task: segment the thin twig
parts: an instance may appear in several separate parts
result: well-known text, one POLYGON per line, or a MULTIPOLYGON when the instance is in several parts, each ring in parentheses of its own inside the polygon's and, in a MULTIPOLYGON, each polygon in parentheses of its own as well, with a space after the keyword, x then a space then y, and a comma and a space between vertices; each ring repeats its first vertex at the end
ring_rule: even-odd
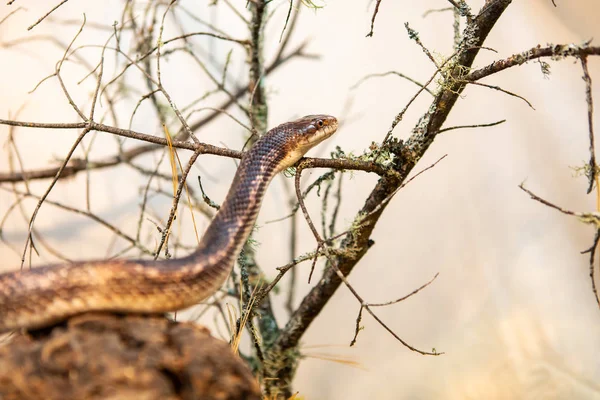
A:
POLYGON ((439 66, 437 61, 429 50, 421 41, 418 34, 414 29, 410 28, 409 24, 407 21, 404 25, 406 29, 410 39, 414 40, 419 46, 427 56, 430 60, 436 67, 439 70, 441 70, 441 66, 439 66))
POLYGON ((22 7, 18 7, 18 8, 12 11, 4 17, 5 18, 0 19, 0 25, 2 25, 5 21, 17 12, 21 10, 25 10, 26 9, 22 7))
POLYGON ((484 87, 491 89, 500 91, 506 94, 520 99, 527 103, 528 106, 534 110, 536 110, 535 109, 531 103, 525 98, 524 97, 504 89, 498 86, 485 84, 480 82, 470 81, 465 81, 465 83, 472 84, 484 87))
POLYGON ((27 30, 31 30, 32 29, 40 23, 47 17, 61 6, 69 0, 62 0, 61 2, 45 14, 41 17, 33 24, 28 27, 27 30))
POLYGON ((503 123, 507 121, 505 119, 494 122, 483 124, 464 125, 454 126, 450 127, 441 129, 435 133, 439 134, 447 131, 459 129, 474 128, 489 127, 498 125, 503 123))
POLYGON ((444 7, 446 8, 432 9, 428 10, 423 13, 422 17, 425 18, 429 16, 430 14, 443 12, 456 10, 452 7, 444 7))
POLYGON ((67 89, 64 83, 60 74, 61 70, 63 64, 66 59, 69 52, 74 43, 82 32, 86 23, 86 17, 84 13, 83 21, 78 31, 69 44, 65 50, 63 56, 56 66, 54 75, 56 76, 60 84, 62 90, 68 101, 71 106, 81 118, 82 120, 87 122, 87 118, 74 102, 67 89))
POLYGON ((179 180, 177 190, 174 196, 170 213, 166 223, 163 229, 163 233, 154 256, 156 260, 159 257, 161 250, 168 238, 170 231, 171 226, 174 220, 175 215, 177 210, 179 201, 186 182, 187 177, 193 165, 197 158, 201 153, 197 151, 192 154, 189 160, 186 167, 182 172, 181 176, 179 180))
POLYGON ((357 83, 350 87, 351 91, 357 88, 363 83, 367 80, 378 77, 383 77, 387 76, 392 75, 398 76, 409 81, 422 88, 430 94, 433 95, 433 92, 429 89, 423 84, 415 80, 408 76, 398 72, 394 71, 387 71, 389 72, 369 74, 360 79, 357 83))
POLYGON ((368 303, 368 306, 375 307, 386 306, 395 304, 403 301, 416 294, 431 284, 439 275, 439 273, 436 273, 433 278, 421 286, 413 290, 413 291, 406 295, 395 300, 390 301, 382 303, 368 303))
POLYGON ((555 204, 538 196, 526 188, 524 187, 524 183, 519 184, 519 188, 531 196, 531 198, 547 206, 557 210, 562 213, 568 215, 576 217, 582 222, 588 224, 594 225, 596 229, 600 228, 600 212, 590 212, 586 213, 582 212, 577 212, 566 209, 555 204))
POLYGON ((367 37, 372 37, 374 32, 374 25, 376 17, 379 11, 380 4, 382 0, 376 0, 375 8, 373 14, 372 14, 370 31, 369 32, 366 36, 367 37))

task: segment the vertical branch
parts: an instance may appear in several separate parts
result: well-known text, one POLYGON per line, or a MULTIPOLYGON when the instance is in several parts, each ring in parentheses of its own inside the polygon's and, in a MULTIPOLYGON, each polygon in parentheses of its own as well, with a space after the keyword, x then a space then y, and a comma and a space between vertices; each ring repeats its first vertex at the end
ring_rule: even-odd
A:
POLYGON ((454 51, 457 51, 459 48, 461 40, 460 23, 460 16, 461 18, 460 12, 458 8, 453 8, 453 16, 454 20, 453 23, 454 37, 454 41, 453 45, 454 51))
POLYGON ((597 303, 600 308, 600 299, 597 288, 596 284, 595 273, 595 257, 599 242, 600 242, 600 229, 596 228, 596 232, 592 246, 585 252, 589 252, 590 256, 589 262, 590 268, 590 273, 589 275, 591 280, 592 288, 593 293, 597 303))
POLYGON ((257 0, 248 3, 252 14, 250 25, 250 38, 251 44, 249 48, 249 64, 250 68, 249 75, 250 113, 251 125, 255 134, 260 135, 266 132, 267 127, 268 109, 263 81, 262 80, 264 74, 263 53, 263 38, 264 24, 267 5, 267 0, 257 0))
MULTIPOLYGON (((289 260, 295 260, 297 253, 297 217, 294 211, 295 203, 295 198, 292 194, 289 199, 290 211, 291 211, 290 224, 289 251, 289 260)), ((285 307, 290 317, 294 311, 295 293, 296 281, 297 275, 296 268, 292 268, 290 272, 289 284, 287 292, 287 298, 285 303, 285 307)))
MULTIPOLYGON (((248 3, 252 16, 250 23, 249 70, 249 84, 248 89, 250 96, 248 109, 253 134, 249 140, 249 145, 253 144, 256 139, 267 131, 268 107, 262 79, 264 74, 263 53, 263 37, 265 16, 268 0, 256 0, 248 3)), ((255 336, 256 332, 253 317, 258 316, 257 325, 262 341, 263 348, 269 348, 279 335, 279 328, 272 309, 268 295, 260 304, 253 306, 252 301, 248 293, 254 293, 257 286, 259 286, 266 280, 263 272, 256 261, 255 249, 250 238, 244 246, 240 260, 241 277, 249 277, 242 280, 242 294, 244 292, 242 310, 248 310, 247 327, 254 339, 256 357, 261 361, 260 365, 264 368, 263 350, 255 336)))
MULTIPOLYGON (((153 48, 154 41, 154 35, 157 18, 156 14, 158 7, 153 7, 151 16, 145 18, 149 18, 151 22, 147 25, 144 24, 140 26, 140 35, 134 35, 134 38, 138 38, 136 46, 141 55, 146 53, 153 48)), ((158 90, 155 90, 152 80, 147 77, 145 77, 146 86, 149 92, 148 97, 150 100, 158 118, 160 125, 167 125, 166 108, 161 107, 157 94, 158 90)), ((145 69, 149 75, 153 75, 152 62, 150 56, 142 60, 145 69)), ((135 31, 136 25, 136 18, 133 17, 134 8, 130 6, 131 20, 135 31)), ((157 57, 157 67, 160 66, 160 57, 157 57)), ((147 8, 146 15, 150 12, 147 8)), ((160 72, 158 76, 160 83, 160 72)), ((158 41, 158 47, 160 46, 160 42, 158 41)), ((169 8, 172 6, 169 3, 169 8)))
MULTIPOLYGON (((592 190, 597 177, 596 163, 595 158, 595 151, 593 121, 593 102, 591 86, 592 82, 589 72, 587 62, 587 56, 583 54, 580 58, 583 71, 583 76, 586 86, 586 100, 588 107, 588 119, 589 131, 590 149, 589 171, 588 176, 589 180, 589 184, 587 192, 589 194, 592 190)), ((600 209, 600 196, 598 196, 597 203, 597 209, 600 209)))

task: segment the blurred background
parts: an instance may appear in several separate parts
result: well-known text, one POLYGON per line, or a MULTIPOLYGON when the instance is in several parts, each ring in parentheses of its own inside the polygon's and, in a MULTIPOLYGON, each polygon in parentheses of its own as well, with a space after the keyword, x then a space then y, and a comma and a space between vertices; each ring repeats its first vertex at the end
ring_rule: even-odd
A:
MULTIPOLYGON (((551 74, 545 77, 536 62, 513 68, 483 80, 528 98, 535 110, 521 100, 481 87, 467 87, 445 126, 488 123, 504 119, 508 121, 496 127, 450 131, 439 136, 415 170, 421 170, 445 154, 449 156, 398 193, 373 232, 374 245, 349 277, 354 287, 369 302, 384 302, 403 296, 439 274, 433 284, 407 301, 376 310, 397 334, 416 348, 445 352, 439 357, 421 356, 406 349, 365 314, 357 344, 349 349, 359 305, 343 286, 303 338, 303 359, 294 386, 306 399, 567 399, 600 399, 600 311, 592 293, 586 249, 592 245, 594 229, 533 201, 517 187, 522 182, 536 194, 573 211, 594 211, 596 193, 586 196, 587 180, 575 173, 588 159, 587 106, 580 62, 574 59, 550 61, 551 74)), ((452 12, 423 13, 450 6, 448 1, 382 1, 372 38, 367 38, 374 3, 330 0, 320 10, 303 9, 289 48, 310 39, 307 51, 322 58, 293 60, 266 78, 270 127, 304 114, 323 113, 339 116, 344 124, 336 135, 310 154, 327 157, 336 146, 359 155, 374 141, 381 143, 393 119, 415 93, 416 86, 395 76, 372 79, 352 88, 364 75, 395 70, 424 83, 436 69, 406 33, 405 22, 418 32, 422 41, 439 59, 453 53, 452 12)), ((50 35, 68 45, 86 14, 87 25, 76 44, 104 44, 112 30, 94 29, 95 23, 110 27, 123 10, 121 1, 89 2, 71 0, 30 32, 26 28, 52 8, 47 2, 21 1, 0 8, 0 20, 18 7, 24 7, 0 25, 0 118, 47 122, 75 122, 77 117, 55 79, 44 82, 32 93, 38 82, 53 72, 64 51, 49 39, 50 35)), ((476 61, 476 67, 541 44, 581 43, 600 36, 600 2, 589 0, 542 0, 512 3, 484 43, 498 52, 482 51, 476 61)), ((53 189, 50 199, 77 207, 86 205, 85 181, 91 178, 90 196, 93 212, 132 233, 137 225, 141 191, 148 180, 131 168, 120 167, 70 178, 53 189)), ((114 233, 85 218, 44 205, 34 225, 48 245, 73 259, 92 259, 115 253, 114 233)), ((290 180, 282 176, 273 185, 259 217, 258 262, 270 277, 276 276, 275 268, 289 262, 288 223, 265 223, 290 213, 286 201, 290 180)), ((26 170, 56 166, 65 157, 78 132, 18 128, 12 132, 26 170)), ((163 83, 177 104, 185 104, 207 90, 207 78, 191 63, 174 55, 164 63, 163 83)), ((5 219, 0 246, 0 269, 17 269, 27 234, 27 218, 36 205, 31 199, 5 219)), ((346 230, 376 181, 376 176, 356 171, 344 176, 338 231, 346 230)), ((212 199, 221 201, 236 169, 232 160, 202 155, 191 174, 203 174, 203 186, 212 199)), ((244 130, 227 117, 220 117, 196 133, 201 141, 240 150, 244 142, 244 130)), ((235 37, 245 38, 247 33, 228 9, 190 1, 182 4, 235 37)), ((63 76, 77 104, 88 106, 94 79, 77 84, 88 72, 78 64, 65 62, 63 76)), ((275 2, 265 33, 265 55, 270 60, 276 51, 289 2, 275 2)), ((393 133, 404 140, 431 101, 422 94, 393 133)), ((163 136, 149 106, 141 106, 132 122, 133 130, 163 136)), ((114 137, 101 133, 94 135, 92 159, 113 155, 117 144, 114 137)), ((215 40, 200 38, 206 57, 222 62, 234 46, 215 40)), ((0 125, 0 173, 9 171, 9 128, 0 125)), ((233 53, 229 74, 233 81, 247 82, 243 53, 233 53)), ((309 264, 299 264, 296 303, 311 288, 307 281, 309 264)), ((298 255, 315 248, 314 239, 301 219, 298 255)), ((159 220, 167 217, 171 199, 157 196, 149 205, 159 220)), ((4 216, 15 201, 14 193, 0 190, 0 215, 4 216)), ((32 257, 34 265, 58 260, 47 248, 40 248, 41 255, 32 257)), ((95 65, 99 60, 99 47, 82 48, 79 53, 95 65)), ((123 102, 121 127, 126 128, 136 102, 123 102)), ((589 58, 591 80, 600 81, 600 60, 589 58)), ((30 182, 31 192, 43 194, 50 180, 30 182)), ((283 294, 272 299, 282 320, 286 319, 283 294)), ((152 169, 160 155, 145 155, 138 162, 152 169)), ((315 218, 320 212, 319 199, 313 196, 307 204, 315 218)), ((191 31, 205 30, 192 19, 181 21, 191 31)), ((469 0, 474 13, 484 1, 469 0)), ((594 99, 600 99, 598 84, 593 86, 594 99)), ((201 322, 213 326, 212 317, 206 316, 201 322)), ((112 53, 106 56, 108 66, 116 56, 112 53)), ((101 116, 107 112, 106 104, 100 104, 101 116)), ((176 36, 167 26, 165 37, 176 36)), ((313 179, 322 171, 305 173, 313 179)), ((243 1, 237 7, 245 13, 243 1)), ((192 234, 188 225, 180 228, 192 234)))

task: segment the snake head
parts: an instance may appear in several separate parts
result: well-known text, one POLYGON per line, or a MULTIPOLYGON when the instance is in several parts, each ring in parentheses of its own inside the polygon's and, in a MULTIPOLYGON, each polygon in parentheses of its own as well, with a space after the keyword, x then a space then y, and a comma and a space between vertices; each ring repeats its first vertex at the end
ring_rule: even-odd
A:
POLYGON ((282 170, 293 165, 309 151, 313 147, 328 138, 335 133, 338 127, 338 122, 335 117, 327 115, 309 115, 281 125, 271 130, 267 135, 274 135, 271 137, 285 141, 285 155, 281 161, 278 169, 282 170))

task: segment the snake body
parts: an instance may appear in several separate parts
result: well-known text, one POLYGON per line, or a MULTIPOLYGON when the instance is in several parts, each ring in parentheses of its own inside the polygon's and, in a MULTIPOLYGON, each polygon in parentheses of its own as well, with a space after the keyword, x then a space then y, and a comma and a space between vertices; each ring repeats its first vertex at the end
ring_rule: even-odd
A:
POLYGON ((253 227, 268 184, 277 173, 293 165, 311 148, 333 134, 337 129, 337 119, 326 115, 313 115, 280 125, 266 133, 243 156, 227 195, 195 251, 184 258, 165 260, 112 260, 90 261, 43 266, 29 270, 11 272, 0 275, 0 332, 21 328, 34 329, 51 325, 76 314, 91 311, 108 311, 132 313, 158 313, 179 310, 194 305, 216 292, 226 280, 241 249, 253 227))

